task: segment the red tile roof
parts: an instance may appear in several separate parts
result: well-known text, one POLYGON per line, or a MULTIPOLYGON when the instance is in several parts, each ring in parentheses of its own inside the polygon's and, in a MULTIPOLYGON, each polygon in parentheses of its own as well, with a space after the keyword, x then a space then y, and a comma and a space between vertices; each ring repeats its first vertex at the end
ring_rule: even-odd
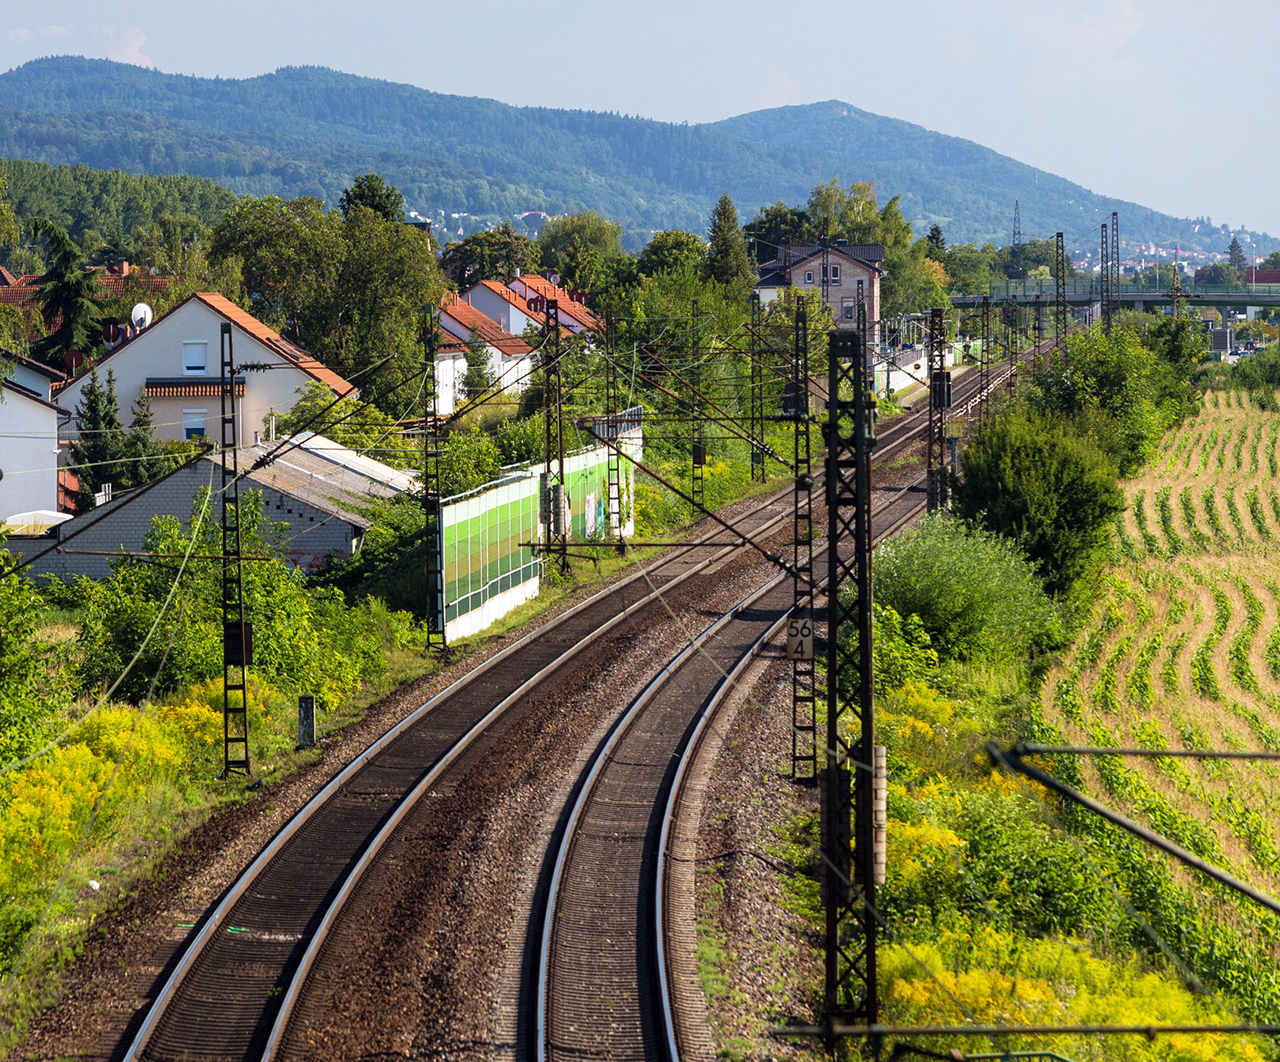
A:
MULTIPOLYGON (((464 297, 469 304, 470 300, 469 293, 476 287, 482 286, 497 294, 534 321, 541 325, 545 320, 545 311, 535 310, 531 308, 526 298, 512 289, 492 280, 485 280, 472 287, 464 297)), ((561 329, 562 337, 568 339, 574 334, 562 324, 561 329)))
MULTIPOLYGON (((92 267, 94 273, 103 298, 118 298, 125 294, 128 277, 141 282, 143 295, 161 293, 174 279, 170 277, 144 275, 140 267, 131 267, 129 275, 104 267, 92 267)), ((0 303, 22 307, 39 304, 39 292, 43 277, 39 275, 25 274, 15 279, 10 273, 0 268, 0 303)), ((50 330, 56 329, 59 321, 44 322, 50 330)), ((33 333, 29 338, 39 338, 39 333, 33 333)))
POLYGON ((354 385, 323 365, 311 355, 287 340, 219 293, 196 293, 191 297, 200 301, 295 365, 314 379, 327 385, 338 395, 344 395, 357 390, 354 385))
POLYGON ((472 336, 478 334, 489 345, 499 350, 505 357, 525 357, 532 352, 532 347, 500 326, 490 318, 463 300, 456 293, 446 292, 441 301, 441 311, 462 326, 472 336))
MULTIPOLYGON (((145 330, 138 333, 95 362, 94 367, 100 366, 126 349, 141 336, 149 332, 191 300, 197 300, 253 337, 312 378, 327 385, 339 396, 356 392, 356 386, 323 365, 309 354, 296 346, 218 293, 195 293, 171 310, 145 330)), ((61 384, 55 384, 53 390, 57 393, 74 383, 90 371, 87 369, 76 377, 61 384)))
POLYGON ((558 311, 560 315, 570 317, 586 329, 597 330, 602 327, 600 319, 583 304, 575 302, 571 299, 569 292, 559 287, 540 275, 530 274, 521 276, 519 280, 523 281, 529 288, 545 298, 558 300, 558 311))

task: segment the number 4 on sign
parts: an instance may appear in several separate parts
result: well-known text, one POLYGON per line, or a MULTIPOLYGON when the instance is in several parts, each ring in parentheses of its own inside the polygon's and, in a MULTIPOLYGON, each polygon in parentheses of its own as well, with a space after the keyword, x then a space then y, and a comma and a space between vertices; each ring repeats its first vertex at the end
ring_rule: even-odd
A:
POLYGON ((787 634, 787 660, 814 660, 814 641, 813 626, 811 620, 807 618, 793 618, 789 620, 787 634))

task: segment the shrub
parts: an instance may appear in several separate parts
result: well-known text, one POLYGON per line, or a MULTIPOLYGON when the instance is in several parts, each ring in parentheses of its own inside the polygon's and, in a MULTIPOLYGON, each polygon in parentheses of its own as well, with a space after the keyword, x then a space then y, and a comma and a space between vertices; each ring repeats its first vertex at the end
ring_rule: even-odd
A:
POLYGON ((1056 420, 1025 415, 1015 410, 992 419, 981 430, 961 458, 962 475, 954 490, 954 509, 968 521, 1012 540, 1022 548, 1051 593, 1069 593, 1106 558, 1109 525, 1124 506, 1114 465, 1096 445, 1056 420))
POLYGON ((1012 659, 1059 644, 1063 635, 1060 617, 1024 559, 1011 542, 988 532, 971 528, 946 513, 925 517, 911 533, 878 546, 875 563, 877 600, 901 616, 916 616, 941 656, 963 658, 1012 659))

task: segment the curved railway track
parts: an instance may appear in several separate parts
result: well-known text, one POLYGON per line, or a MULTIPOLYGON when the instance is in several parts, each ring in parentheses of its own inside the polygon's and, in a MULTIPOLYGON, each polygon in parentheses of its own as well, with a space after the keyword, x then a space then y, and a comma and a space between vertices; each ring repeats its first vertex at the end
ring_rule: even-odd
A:
MULTIPOLYGON (((369 859, 369 847, 408 797, 463 752, 498 717, 529 694, 603 632, 637 614, 693 576, 732 555, 742 547, 702 547, 684 546, 646 575, 642 572, 593 596, 502 651, 410 715, 346 767, 272 838, 196 929, 122 1056, 126 1059, 244 1059, 261 1057, 281 1003, 317 933, 346 885, 369 859)), ((766 536, 789 520, 788 491, 769 498, 734 524, 750 537, 766 536)))
MULTIPOLYGON (((743 547, 690 546, 681 547, 654 567, 597 594, 501 652, 411 714, 347 766, 278 832, 195 928, 137 1028, 115 1054, 124 1060, 274 1058, 286 1040, 289 1016, 306 977, 361 874, 414 803, 492 723, 548 679, 598 635, 656 603, 687 580, 739 552, 743 547)), ((790 490, 772 496, 733 525, 755 540, 779 531, 790 520, 790 490)), ((911 414, 883 430, 876 456, 882 462, 918 440, 928 411, 911 414)), ((977 393, 977 373, 966 373, 956 385, 957 403, 977 393)))
MULTIPOLYGON (((542 1062, 590 1059, 680 1058, 665 969, 663 859, 679 782, 701 729, 732 687, 734 678, 783 624, 792 606, 792 583, 784 573, 774 577, 697 635, 634 701, 597 752, 568 817, 555 852, 551 884, 542 912, 536 999, 524 1008, 536 1018, 531 1056, 542 1062)), ((918 480, 873 513, 876 543, 898 530, 923 509, 922 481, 918 480)))

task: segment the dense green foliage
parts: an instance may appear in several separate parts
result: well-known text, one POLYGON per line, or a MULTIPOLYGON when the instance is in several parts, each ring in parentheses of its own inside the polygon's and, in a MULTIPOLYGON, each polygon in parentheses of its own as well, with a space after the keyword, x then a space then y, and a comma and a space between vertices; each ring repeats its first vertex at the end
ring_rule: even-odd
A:
MULTIPOLYGON (((122 256, 136 261, 144 234, 163 217, 191 216, 206 226, 214 224, 235 201, 234 192, 206 178, 170 174, 150 176, 113 169, 97 169, 72 155, 70 164, 53 165, 16 158, 0 159, 0 174, 8 179, 6 193, 17 216, 21 221, 43 216, 59 226, 84 250, 91 263, 105 263, 122 256)), ((26 244, 19 255, 4 259, 16 272, 41 272, 42 257, 33 245, 26 244)))
POLYGON ((413 397, 421 363, 422 311, 437 300, 445 287, 429 236, 416 228, 395 222, 360 204, 352 205, 345 217, 337 210, 326 212, 319 199, 244 198, 228 211, 214 230, 208 256, 213 263, 239 263, 249 307, 253 314, 354 382, 384 410, 399 418, 413 397))
POLYGON ((835 101, 758 111, 709 125, 685 126, 604 113, 511 107, 491 100, 451 96, 317 68, 289 68, 246 80, 182 77, 111 62, 65 57, 31 62, 0 77, 0 106, 5 108, 0 154, 58 163, 77 162, 138 173, 181 172, 214 179, 242 194, 318 197, 335 206, 343 189, 376 158, 378 170, 401 190, 409 207, 456 231, 455 213, 470 229, 532 209, 561 214, 591 207, 636 232, 675 227, 701 231, 723 189, 749 212, 783 197, 794 201, 833 174, 903 191, 902 211, 910 220, 941 223, 952 242, 1009 238, 1013 200, 1021 202, 1023 226, 1028 232, 1091 232, 1117 208, 1125 219, 1126 240, 1217 250, 1224 232, 1202 219, 1178 220, 1138 206, 1109 199, 977 145, 835 101))
POLYGON ((304 431, 310 431, 396 467, 410 466, 421 463, 421 451, 406 441, 395 421, 377 408, 352 397, 335 398, 333 392, 326 384, 312 382, 299 389, 299 399, 289 411, 276 415, 276 436, 281 437, 304 431))
POLYGON ((33 353, 47 364, 61 367, 65 355, 73 351, 89 356, 97 344, 101 311, 97 279, 88 271, 84 253, 65 231, 46 218, 36 217, 29 224, 29 230, 47 246, 49 264, 40 281, 39 298, 46 335, 33 345, 33 353))
POLYGON ((1104 560, 1112 521, 1124 506, 1113 462, 1093 441, 1066 424, 1019 410, 1012 410, 984 425, 962 454, 960 479, 954 489, 954 510, 965 519, 1018 543, 1052 593, 1069 592, 1104 560))
POLYGON ((461 240, 447 244, 440 260, 440 265, 446 276, 461 292, 484 280, 505 280, 520 273, 539 272, 541 262, 539 246, 526 235, 517 232, 510 223, 505 222, 496 229, 474 233, 461 240))
POLYGON ((912 532, 881 544, 876 553, 876 600, 901 615, 919 620, 934 646, 946 656, 968 659, 1021 659, 1062 641, 1062 626, 1059 615, 1024 557, 1010 539, 970 528, 948 513, 939 513, 923 519, 912 532))
MULTIPOLYGON (((173 567, 136 559, 119 562, 108 580, 79 580, 74 588, 82 609, 80 682, 89 690, 105 690, 124 673, 115 695, 136 702, 153 690, 164 691, 222 676, 221 565, 214 559, 220 553, 220 534, 212 495, 203 489, 195 501, 193 517, 185 526, 172 517, 156 517, 144 542, 144 551, 180 556, 193 552, 179 583, 177 607, 164 608, 174 581, 173 567), (124 674, 136 653, 138 663, 124 674)), ((371 613, 347 610, 337 592, 308 588, 304 573, 279 558, 245 563, 243 573, 247 617, 254 625, 254 675, 278 688, 315 693, 321 705, 333 706, 383 666, 371 613)), ((250 490, 241 494, 242 543, 245 554, 257 557, 272 556, 286 530, 262 518, 260 494, 250 490)))
POLYGON ((76 407, 79 429, 77 436, 70 442, 72 465, 78 480, 77 507, 82 510, 93 508, 95 494, 108 482, 118 491, 142 485, 170 471, 189 445, 165 446, 154 441, 154 423, 148 399, 143 395, 134 401, 132 425, 126 430, 121 419, 113 371, 108 369, 105 385, 93 370, 76 407))

